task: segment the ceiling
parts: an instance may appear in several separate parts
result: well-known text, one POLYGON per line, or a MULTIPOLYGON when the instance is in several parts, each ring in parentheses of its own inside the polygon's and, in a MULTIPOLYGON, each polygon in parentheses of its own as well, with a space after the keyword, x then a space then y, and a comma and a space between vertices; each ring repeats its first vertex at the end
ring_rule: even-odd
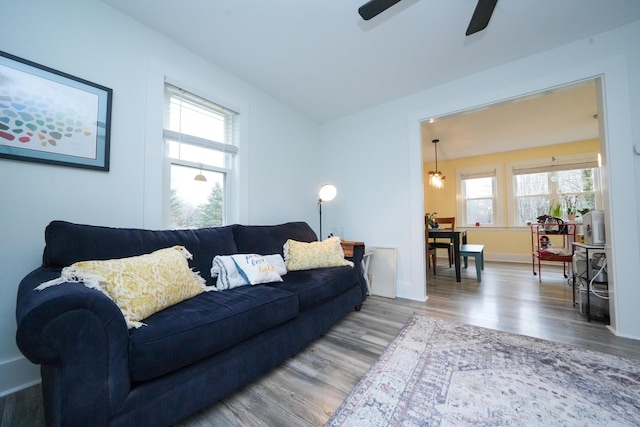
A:
POLYGON ((595 80, 586 82, 504 102, 487 107, 423 122, 421 128, 421 136, 423 143, 423 162, 434 162, 435 152, 432 139, 440 139, 437 145, 439 161, 515 150, 598 138, 599 134, 597 101, 595 80))
POLYGON ((275 97, 320 124, 439 84, 484 70, 640 20, 640 0, 499 0, 487 29, 466 38, 465 32, 475 7, 476 0, 403 0, 369 22, 361 19, 356 10, 367 0, 282 0, 272 1, 250 0, 102 0, 175 41, 211 62, 275 97))

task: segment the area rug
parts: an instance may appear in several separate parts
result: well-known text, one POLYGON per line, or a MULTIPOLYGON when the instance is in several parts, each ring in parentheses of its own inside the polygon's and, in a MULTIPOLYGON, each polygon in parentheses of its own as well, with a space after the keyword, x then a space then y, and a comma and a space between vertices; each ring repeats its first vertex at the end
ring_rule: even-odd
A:
POLYGON ((578 426, 640 426, 640 360, 611 355, 537 339, 414 314, 401 331, 329 420, 326 426, 578 426))

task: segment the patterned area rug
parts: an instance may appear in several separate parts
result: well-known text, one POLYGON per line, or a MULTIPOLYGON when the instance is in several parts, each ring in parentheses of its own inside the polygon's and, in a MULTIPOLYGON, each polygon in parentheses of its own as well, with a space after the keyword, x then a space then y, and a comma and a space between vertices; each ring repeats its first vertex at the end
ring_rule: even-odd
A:
POLYGON ((640 360, 616 356, 562 345, 543 340, 418 315, 414 315, 330 419, 326 426, 625 426, 640 425, 640 360))

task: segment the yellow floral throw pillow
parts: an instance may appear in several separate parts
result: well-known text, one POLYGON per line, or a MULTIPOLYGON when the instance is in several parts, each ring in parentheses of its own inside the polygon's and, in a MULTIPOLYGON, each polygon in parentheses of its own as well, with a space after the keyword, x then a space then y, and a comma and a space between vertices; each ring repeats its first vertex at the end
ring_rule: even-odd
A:
POLYGON ((286 267, 288 271, 305 270, 349 265, 353 267, 353 263, 345 259, 343 250, 338 237, 332 237, 320 242, 315 242, 307 243, 288 239, 283 248, 286 267))
POLYGON ((187 260, 193 257, 183 246, 175 246, 156 251, 150 254, 118 259, 95 261, 81 261, 64 268, 60 278, 40 285, 35 289, 40 290, 50 286, 66 282, 83 282, 86 286, 97 289, 105 293, 119 306, 130 328, 143 326, 142 320, 163 309, 208 290, 202 277, 190 269, 187 260))

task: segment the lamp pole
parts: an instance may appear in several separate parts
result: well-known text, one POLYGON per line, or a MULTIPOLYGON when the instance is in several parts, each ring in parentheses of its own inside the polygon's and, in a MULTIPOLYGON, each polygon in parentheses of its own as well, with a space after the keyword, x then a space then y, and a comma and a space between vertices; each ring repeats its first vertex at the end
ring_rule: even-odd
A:
POLYGON ((318 199, 319 213, 319 237, 319 241, 322 241, 322 199, 320 198, 318 199))
POLYGON ((337 191, 336 187, 330 184, 325 184, 320 188, 319 195, 318 203, 319 209, 320 233, 319 237, 319 241, 322 241, 323 237, 322 230, 322 201, 329 201, 336 197, 337 191))

